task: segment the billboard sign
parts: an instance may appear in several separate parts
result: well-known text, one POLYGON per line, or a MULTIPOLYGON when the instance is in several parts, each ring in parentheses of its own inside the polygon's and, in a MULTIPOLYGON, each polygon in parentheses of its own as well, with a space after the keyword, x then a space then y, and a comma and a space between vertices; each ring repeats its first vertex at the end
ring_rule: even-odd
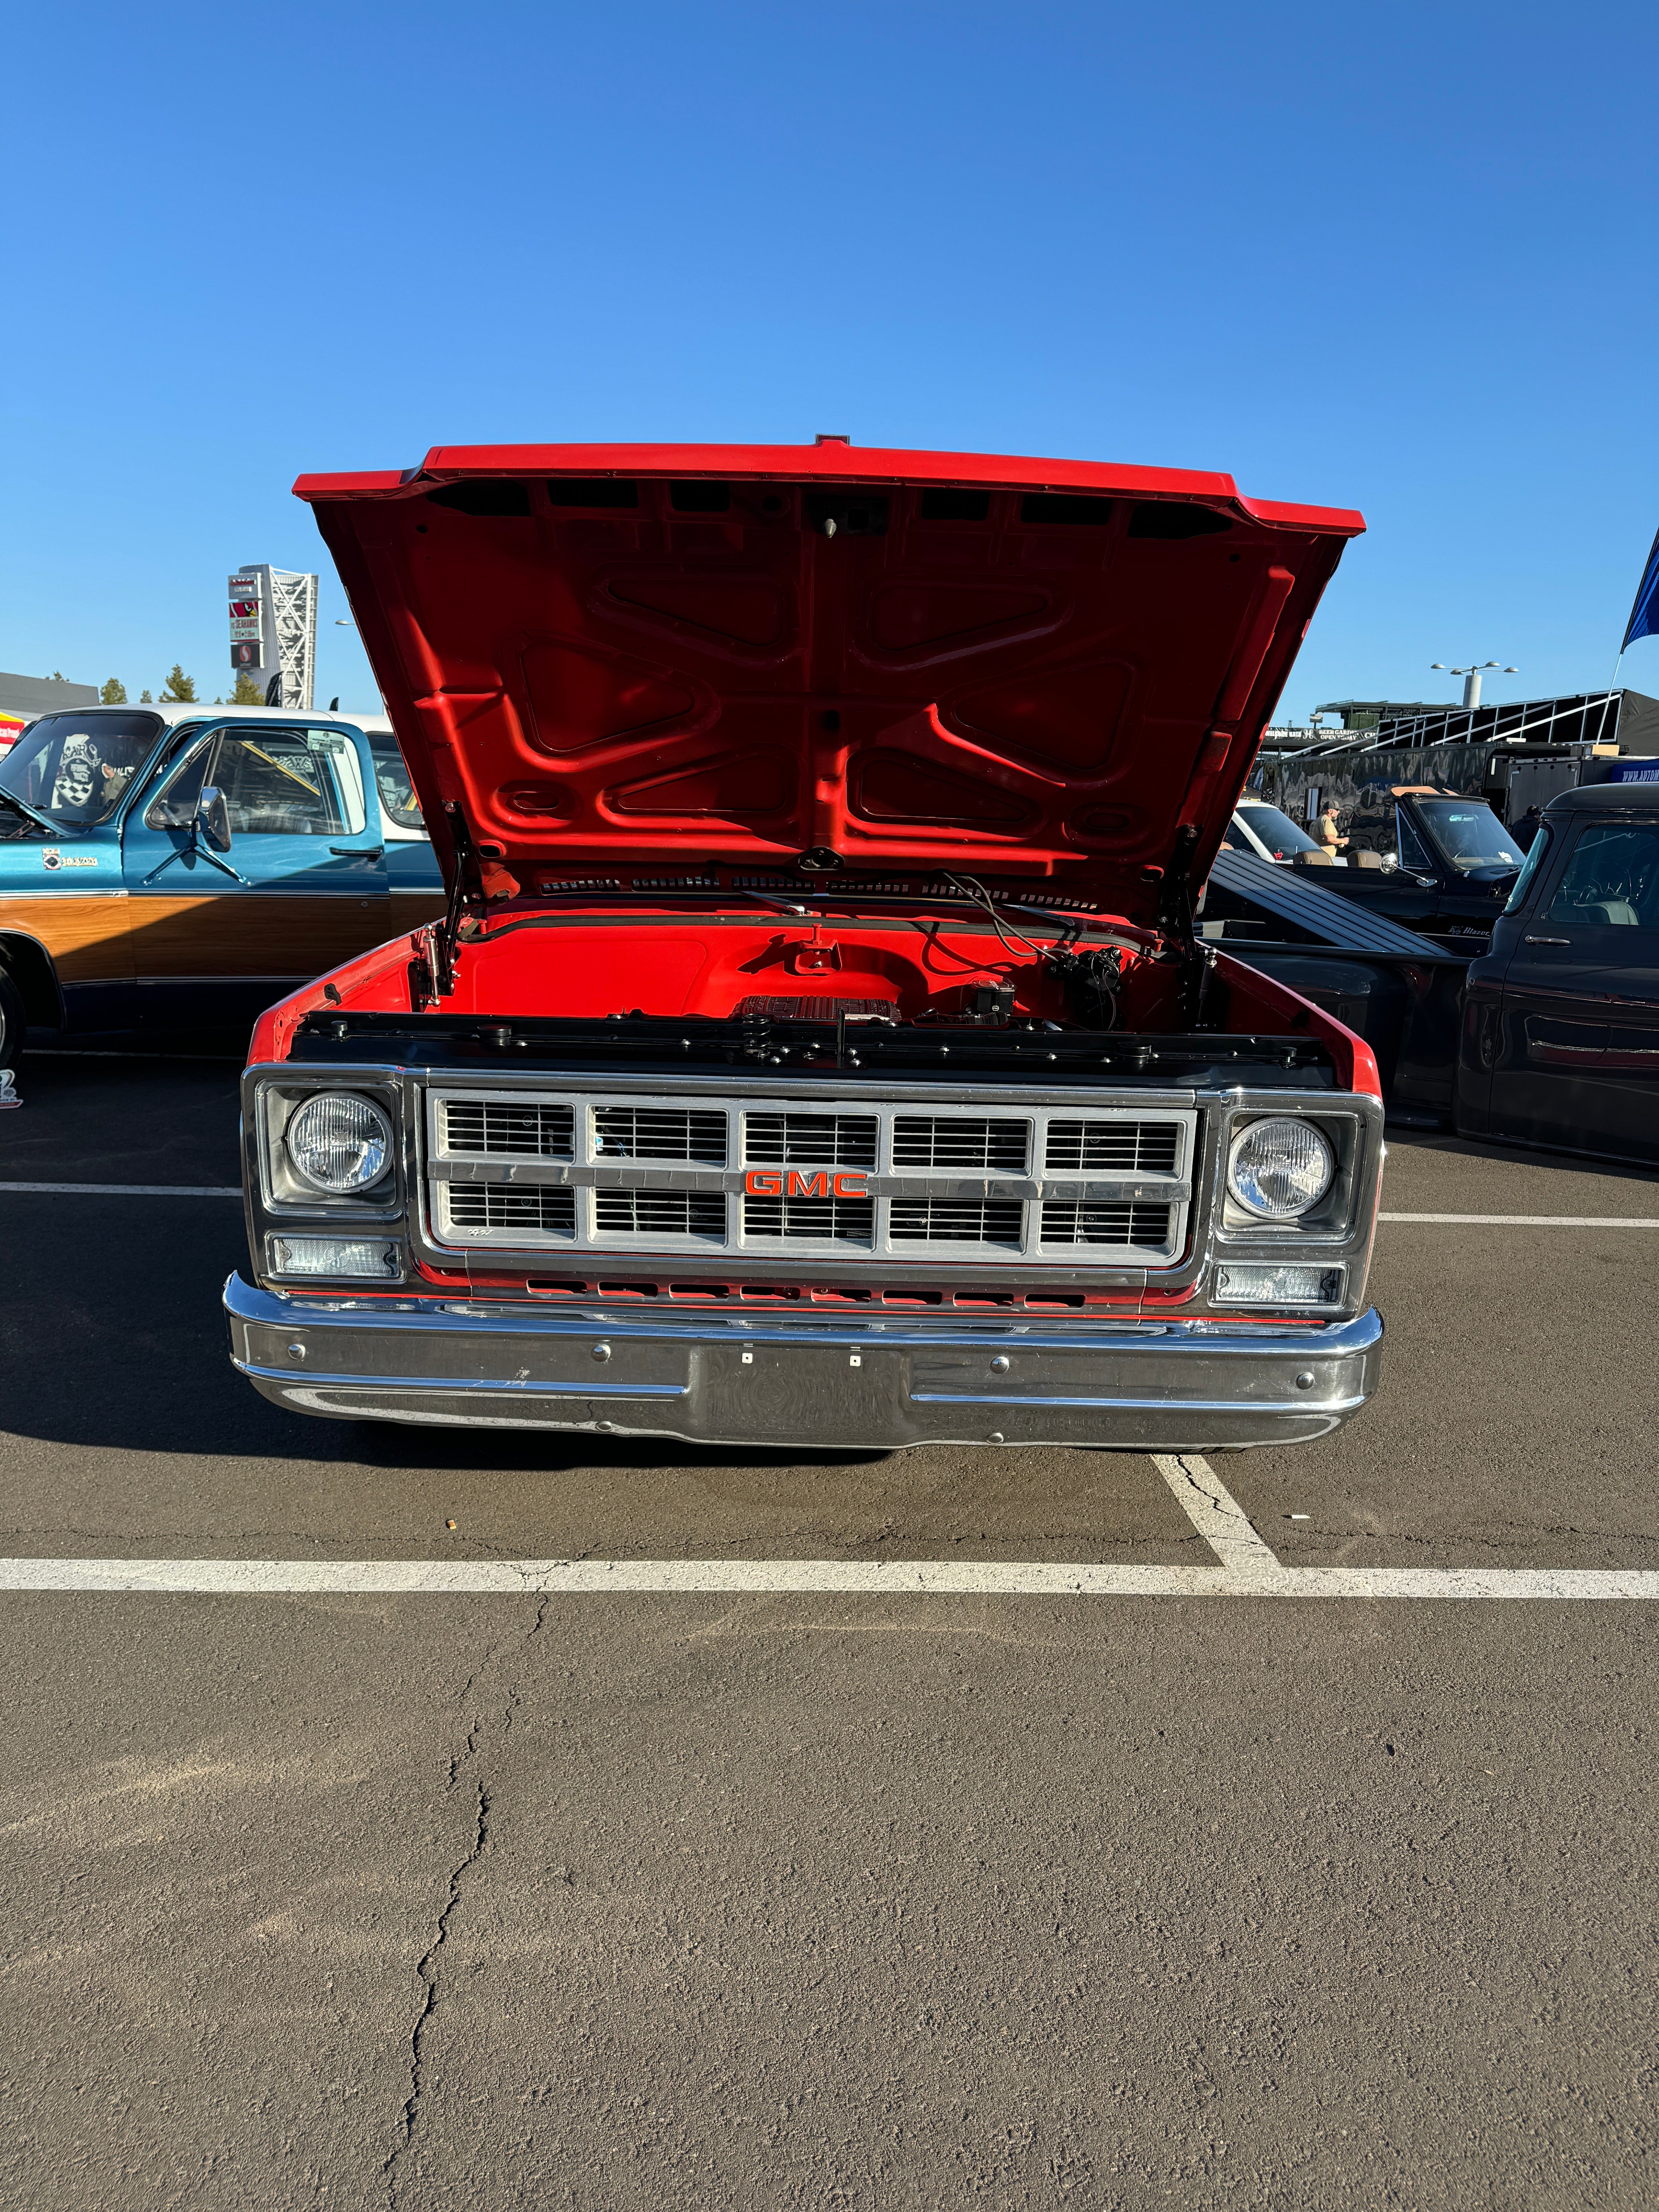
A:
MULTIPOLYGON (((258 647, 263 637, 261 580, 257 575, 234 574, 228 578, 230 636, 233 646, 249 641, 258 647)), ((260 657, 256 651, 250 664, 239 662, 235 665, 258 665, 260 657)))

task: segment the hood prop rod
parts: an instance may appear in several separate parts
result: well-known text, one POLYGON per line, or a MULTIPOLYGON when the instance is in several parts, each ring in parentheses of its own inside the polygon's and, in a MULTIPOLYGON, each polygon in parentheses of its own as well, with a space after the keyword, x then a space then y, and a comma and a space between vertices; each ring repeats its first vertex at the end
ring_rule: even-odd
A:
POLYGON ((469 913, 483 914, 487 905, 479 859, 465 816, 457 802, 446 802, 445 811, 453 849, 455 867, 443 921, 432 931, 434 990, 440 999, 452 995, 455 987, 458 951, 463 922, 469 913))

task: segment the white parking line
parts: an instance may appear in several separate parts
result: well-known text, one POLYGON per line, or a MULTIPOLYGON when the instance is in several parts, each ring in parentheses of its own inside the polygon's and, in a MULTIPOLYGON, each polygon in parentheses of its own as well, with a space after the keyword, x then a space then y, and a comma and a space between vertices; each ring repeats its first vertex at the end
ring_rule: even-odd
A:
POLYGON ((1610 1229, 1659 1229, 1659 1217, 1587 1217, 1379 1212, 1378 1222, 1397 1223, 1610 1229))
POLYGON ((0 1592, 73 1592, 243 1596, 428 1595, 861 1595, 1363 1599, 1659 1600, 1659 1571, 1553 1569, 1288 1568, 1282 1565, 1201 1456, 1154 1457, 1172 1493, 1221 1563, 1214 1567, 1030 1562, 770 1560, 387 1560, 315 1561, 259 1559, 0 1559, 0 1592))
POLYGON ((490 1561, 58 1559, 0 1559, 0 1592, 188 1595, 240 1596, 426 1595, 875 1595, 1188 1598, 1636 1600, 1659 1601, 1659 1571, 1531 1569, 1223 1568, 1009 1562, 776 1560, 549 1560, 490 1561))

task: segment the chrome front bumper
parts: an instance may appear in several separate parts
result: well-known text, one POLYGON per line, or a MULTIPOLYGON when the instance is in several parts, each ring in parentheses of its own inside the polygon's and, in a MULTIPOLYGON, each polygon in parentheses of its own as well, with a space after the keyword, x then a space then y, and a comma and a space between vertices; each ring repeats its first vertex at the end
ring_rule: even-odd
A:
POLYGON ((335 1419, 371 1418, 425 1425, 563 1430, 671 1437, 691 1443, 805 1449, 888 1449, 923 1443, 1088 1445, 1172 1451, 1305 1441, 1328 1433, 1356 1413, 1376 1388, 1382 1324, 1374 1310, 1346 1322, 1278 1328, 1218 1320, 1054 1325, 1032 1320, 979 1322, 615 1312, 597 1305, 575 1311, 422 1298, 391 1304, 266 1292, 231 1276, 223 1294, 234 1362, 265 1397, 290 1409, 335 1419))

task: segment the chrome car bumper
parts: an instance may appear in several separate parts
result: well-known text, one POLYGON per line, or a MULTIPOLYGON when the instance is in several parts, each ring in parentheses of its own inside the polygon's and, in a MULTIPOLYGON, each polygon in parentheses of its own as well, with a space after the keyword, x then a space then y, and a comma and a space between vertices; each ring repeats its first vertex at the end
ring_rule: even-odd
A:
POLYGON ((224 1292, 234 1362, 267 1398, 290 1409, 336 1419, 369 1418, 437 1425, 553 1429, 670 1437, 692 1443, 807 1449, 884 1449, 930 1443, 1079 1445, 1181 1450, 1305 1441, 1328 1433, 1358 1411, 1376 1387, 1382 1323, 1374 1310, 1344 1322, 1276 1327, 1216 1320, 1054 1325, 1031 1319, 979 1322, 611 1312, 600 1306, 552 1312, 512 1304, 421 1298, 387 1303, 265 1292, 233 1275, 224 1292))

